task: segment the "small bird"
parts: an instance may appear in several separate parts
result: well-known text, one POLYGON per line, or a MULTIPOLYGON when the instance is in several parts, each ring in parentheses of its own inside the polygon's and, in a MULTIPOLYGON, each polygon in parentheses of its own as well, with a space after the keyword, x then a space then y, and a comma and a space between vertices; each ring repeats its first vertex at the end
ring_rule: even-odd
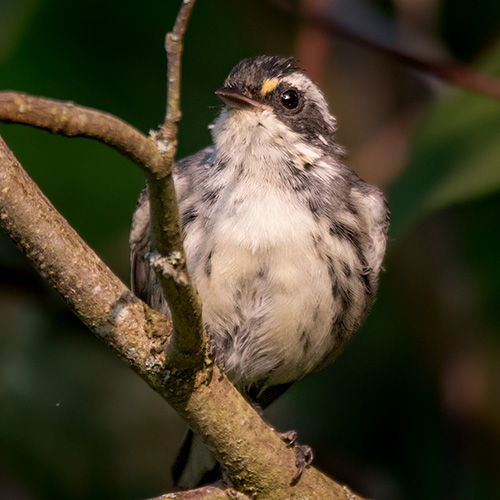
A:
MULTIPOLYGON (((176 163, 174 174, 189 272, 203 301, 203 317, 222 369, 243 395, 264 409, 295 381, 332 363, 363 321, 374 301, 387 239, 389 212, 385 197, 379 189, 362 181, 343 161, 343 151, 336 141, 336 123, 318 86, 300 69, 291 57, 261 56, 242 60, 230 73, 223 86, 215 92, 224 104, 211 129, 214 144, 176 163)), ((144 255, 151 251, 148 195, 147 188, 140 195, 130 234, 132 285, 134 293, 160 312, 168 314, 169 310, 158 281, 144 255)), ((179 487, 192 488, 217 464, 190 433, 180 452, 174 474, 179 487)))

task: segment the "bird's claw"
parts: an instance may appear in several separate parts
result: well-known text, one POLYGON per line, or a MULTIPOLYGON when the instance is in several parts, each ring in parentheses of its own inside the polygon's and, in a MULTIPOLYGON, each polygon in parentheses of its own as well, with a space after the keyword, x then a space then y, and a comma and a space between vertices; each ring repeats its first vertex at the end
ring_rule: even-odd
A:
POLYGON ((311 447, 307 445, 301 445, 296 443, 292 446, 296 457, 295 462, 297 469, 297 471, 292 480, 290 484, 293 486, 298 483, 303 473, 304 469, 310 466, 312 462, 314 457, 313 452, 311 447))
POLYGON ((280 437, 285 443, 288 447, 291 447, 296 443, 297 439, 297 432, 293 430, 288 431, 280 433, 280 437))
POLYGON ((292 430, 286 432, 280 433, 280 437, 285 443, 287 447, 292 448, 295 454, 295 462, 297 469, 297 471, 290 484, 293 486, 298 483, 303 473, 304 469, 310 466, 313 460, 314 455, 311 447, 307 445, 302 445, 297 442, 297 432, 292 430))

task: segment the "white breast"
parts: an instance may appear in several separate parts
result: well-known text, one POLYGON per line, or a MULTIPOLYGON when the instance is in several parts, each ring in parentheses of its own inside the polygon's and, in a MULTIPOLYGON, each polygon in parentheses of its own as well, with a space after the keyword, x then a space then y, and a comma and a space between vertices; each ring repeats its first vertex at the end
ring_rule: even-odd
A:
POLYGON ((203 314, 216 341, 225 352, 226 369, 235 383, 247 383, 270 377, 270 385, 287 382, 302 377, 315 366, 331 346, 330 327, 334 307, 331 295, 331 286, 327 266, 318 257, 313 242, 314 226, 312 216, 305 208, 298 206, 282 192, 272 190, 249 190, 240 185, 219 198, 210 226, 193 229, 190 233, 200 233, 198 238, 185 237, 189 268, 203 301, 203 314), (308 343, 308 357, 304 356, 304 342, 308 343), (202 240, 204 251, 200 253, 198 245, 202 240), (315 336, 307 341, 304 335, 315 336), (210 260, 210 273, 207 265, 210 260))

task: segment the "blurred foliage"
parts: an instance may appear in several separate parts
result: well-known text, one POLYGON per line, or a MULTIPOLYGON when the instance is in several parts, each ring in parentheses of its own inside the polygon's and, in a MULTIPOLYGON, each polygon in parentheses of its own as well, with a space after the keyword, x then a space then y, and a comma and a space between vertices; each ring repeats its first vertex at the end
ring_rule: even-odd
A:
MULTIPOLYGON (((412 157, 404 172, 393 186, 391 192, 391 205, 393 209, 392 232, 397 235, 408 228, 413 220, 451 205, 472 200, 496 193, 500 190, 500 143, 498 133, 500 129, 500 103, 489 98, 472 94, 462 90, 455 90, 436 102, 425 118, 425 122, 413 139, 412 157)), ((477 70, 500 77, 500 45, 490 52, 486 61, 477 70)))
MULTIPOLYGON (((370 51, 327 39, 331 55, 325 91, 339 120, 341 139, 362 174, 389 187, 389 199, 393 215, 390 245, 378 300, 364 328, 331 368, 302 380, 269 409, 269 418, 279 429, 297 428, 301 441, 313 445, 319 467, 373 499, 500 499, 500 232, 499 103, 455 89, 443 89, 380 58, 370 51), (409 141, 408 161, 374 172, 378 156, 387 159, 409 141), (398 118, 415 109, 419 126, 400 128, 398 118), (395 129, 386 143, 377 132, 395 129)), ((4 235, 0 233, 0 499, 132 499, 158 495, 170 488, 169 468, 184 431, 183 423, 149 388, 84 330, 4 235)), ((114 113, 146 132, 162 121, 165 101, 164 35, 173 23, 179 2, 116 2, 45 0, 0 0, 0 88, 69 100, 114 113)), ((0 125, 0 132, 30 174, 59 210, 123 280, 128 283, 127 232, 135 201, 144 181, 138 169, 106 147, 80 139, 70 140, 20 126, 0 125)), ((301 27, 265 2, 198 1, 185 39, 180 158, 210 143, 207 127, 219 106, 213 92, 240 58, 264 53, 293 54, 301 27)), ((435 5, 434 31, 442 46, 485 71, 500 77, 500 49, 493 44, 500 17, 498 1, 484 0, 474 3, 426 0, 420 10, 435 5)), ((397 26, 399 16, 412 1, 366 1, 366 16, 372 10, 397 26)), ((345 17, 353 0, 341 1, 345 17)))
POLYGON ((495 1, 487 0, 480 0, 474 3, 474 8, 471 8, 471 4, 466 0, 443 0, 441 3, 441 33, 448 46, 456 57, 467 60, 476 57, 478 53, 484 48, 484 45, 494 39, 500 26, 499 24, 500 16, 500 3, 495 1))

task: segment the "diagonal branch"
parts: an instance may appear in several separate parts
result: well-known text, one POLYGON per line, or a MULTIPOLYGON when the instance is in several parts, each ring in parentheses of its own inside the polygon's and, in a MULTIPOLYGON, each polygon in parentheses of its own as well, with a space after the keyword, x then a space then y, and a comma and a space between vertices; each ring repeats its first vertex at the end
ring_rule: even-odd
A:
POLYGON ((41 274, 60 294, 72 310, 97 337, 113 349, 140 373, 142 363, 154 364, 149 352, 160 352, 171 331, 171 322, 139 301, 86 244, 54 207, 28 175, 0 137, 0 224, 41 274), (155 336, 145 336, 144 331, 155 331, 155 336))
POLYGON ((500 80, 490 75, 480 73, 466 66, 444 62, 429 61, 394 49, 346 27, 336 20, 317 13, 305 8, 295 8, 288 0, 266 0, 281 10, 295 17, 301 22, 323 31, 329 34, 338 36, 355 43, 372 49, 388 56, 409 67, 437 77, 446 82, 474 93, 484 95, 500 101, 500 80))
POLYGON ((205 358, 203 368, 194 373, 180 370, 165 357, 165 345, 171 334, 171 322, 136 298, 84 242, 55 209, 23 169, 0 137, 0 224, 39 271, 56 289, 86 326, 128 364, 183 417, 197 434, 201 435, 218 460, 224 464, 234 483, 234 487, 250 496, 257 495, 270 500, 295 496, 341 500, 357 500, 357 497, 313 468, 306 469, 298 485, 292 487, 289 483, 295 472, 295 460, 293 451, 289 450, 274 431, 268 427, 228 380, 209 359, 205 358))

